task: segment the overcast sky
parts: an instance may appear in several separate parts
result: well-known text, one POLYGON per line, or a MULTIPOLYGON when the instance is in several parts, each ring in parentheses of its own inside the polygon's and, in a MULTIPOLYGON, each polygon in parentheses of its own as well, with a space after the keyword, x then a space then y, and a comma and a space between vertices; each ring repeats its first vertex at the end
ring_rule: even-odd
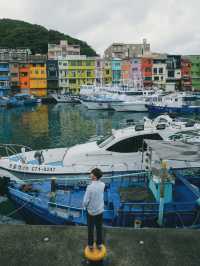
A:
POLYGON ((200 0, 104 0, 0 0, 0 18, 9 18, 23 20, 33 23, 42 25, 50 29, 55 29, 85 41, 93 47, 100 55, 113 42, 119 42, 136 43, 141 42, 143 38, 147 38, 148 42, 150 42, 152 51, 157 52, 163 52, 187 54, 200 54, 200 0))

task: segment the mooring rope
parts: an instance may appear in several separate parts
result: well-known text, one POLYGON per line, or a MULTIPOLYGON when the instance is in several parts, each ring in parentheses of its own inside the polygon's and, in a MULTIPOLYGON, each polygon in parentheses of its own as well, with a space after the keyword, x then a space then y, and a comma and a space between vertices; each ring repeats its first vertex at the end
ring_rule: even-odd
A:
POLYGON ((24 203, 23 205, 16 209, 12 211, 8 214, 7 214, 3 217, 4 218, 0 220, 2 221, 5 221, 14 214, 18 212, 18 211, 22 209, 27 205, 29 204, 27 203, 29 203, 34 199, 29 200, 29 201, 24 203))

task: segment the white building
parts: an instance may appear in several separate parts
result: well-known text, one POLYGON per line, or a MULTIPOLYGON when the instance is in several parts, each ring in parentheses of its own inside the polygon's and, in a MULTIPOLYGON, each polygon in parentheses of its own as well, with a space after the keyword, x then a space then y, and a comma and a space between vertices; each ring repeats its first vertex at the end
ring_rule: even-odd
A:
POLYGON ((78 45, 69 45, 67 41, 66 40, 62 40, 61 39, 60 44, 48 44, 48 59, 50 59, 55 60, 59 58, 57 57, 66 57, 68 55, 80 55, 80 46, 78 45))
POLYGON ((152 73, 152 77, 153 85, 159 88, 165 89, 167 76, 167 63, 166 65, 167 55, 165 54, 153 54, 152 61, 153 59, 152 73))

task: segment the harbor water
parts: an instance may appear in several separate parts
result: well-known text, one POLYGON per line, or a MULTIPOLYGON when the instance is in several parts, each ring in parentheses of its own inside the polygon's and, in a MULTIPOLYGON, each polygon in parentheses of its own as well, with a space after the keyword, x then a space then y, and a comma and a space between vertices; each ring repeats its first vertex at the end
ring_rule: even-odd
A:
POLYGON ((12 109, 0 109, 0 144, 5 143, 20 144, 28 146, 35 150, 35 149, 64 147, 69 147, 79 143, 83 143, 92 138, 98 136, 109 134, 112 128, 118 128, 125 125, 127 120, 132 120, 137 121, 142 120, 144 116, 148 116, 148 113, 122 113, 111 111, 102 111, 88 110, 81 105, 75 105, 63 103, 64 104, 58 104, 40 105, 33 107, 20 107, 12 109))
MULTIPOLYGON (((111 111, 100 111, 88 110, 83 106, 79 104, 75 105, 63 103, 64 104, 43 104, 32 107, 21 107, 10 109, 0 109, 0 144, 19 144, 31 147, 33 150, 64 147, 68 147, 85 142, 96 137, 110 134, 112 129, 116 129, 122 127, 127 126, 127 122, 133 122, 141 121, 145 116, 149 117, 148 112, 144 113, 119 112, 111 111)), ((0 214, 5 215, 13 212, 14 207, 10 206, 10 202, 4 204, 4 206, 0 207, 0 214)), ((198 121, 200 120, 200 116, 191 115, 187 118, 198 121)), ((1 153, 0 155, 6 155, 1 153)))

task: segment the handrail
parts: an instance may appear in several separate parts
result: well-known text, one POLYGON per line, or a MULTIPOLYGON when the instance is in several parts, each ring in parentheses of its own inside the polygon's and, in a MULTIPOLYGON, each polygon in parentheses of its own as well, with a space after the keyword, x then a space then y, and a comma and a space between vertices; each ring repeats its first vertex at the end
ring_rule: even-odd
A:
POLYGON ((48 201, 48 206, 51 205, 56 205, 54 206, 58 208, 59 207, 68 209, 72 210, 81 211, 84 209, 82 208, 80 208, 69 205, 57 204, 58 203, 48 201))
POLYGON ((28 150, 28 151, 32 151, 33 150, 29 147, 21 144, 0 144, 0 149, 4 149, 8 158, 9 156, 13 155, 17 155, 18 153, 17 149, 15 148, 24 148, 28 150))
MULTIPOLYGON (((137 177, 143 175, 148 176, 152 173, 148 171, 141 171, 141 172, 126 174, 118 175, 108 176, 102 177, 102 180, 110 180, 124 178, 137 177)), ((80 181, 90 181, 91 179, 87 176, 81 176, 79 177, 62 177, 56 177, 56 180, 61 181, 80 181)), ((49 177, 44 179, 44 178, 26 179, 20 180, 15 181, 17 182, 38 182, 51 180, 53 176, 53 175, 49 177)))

